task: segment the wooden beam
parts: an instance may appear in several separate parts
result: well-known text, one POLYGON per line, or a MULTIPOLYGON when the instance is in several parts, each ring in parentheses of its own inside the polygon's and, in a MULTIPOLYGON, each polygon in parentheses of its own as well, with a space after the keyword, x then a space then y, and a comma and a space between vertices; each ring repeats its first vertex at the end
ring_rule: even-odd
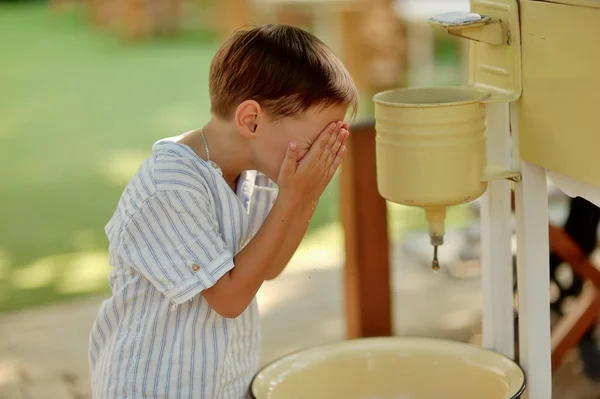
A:
POLYGON ((576 346, 583 336, 597 321, 600 310, 600 290, 596 289, 592 284, 586 284, 582 293, 577 300, 576 304, 558 323, 554 328, 552 332, 552 369, 555 370, 560 366, 565 356, 570 350, 576 346))
POLYGON ((600 288, 600 272, 581 250, 568 234, 561 228, 550 225, 549 228, 549 238, 551 251, 555 253, 570 265, 574 272, 583 278, 589 280, 598 288, 600 288))
POLYGON ((390 336, 392 332, 389 251, 386 202, 379 194, 376 181, 375 135, 374 120, 351 126, 351 135, 347 143, 347 150, 341 173, 340 209, 345 236, 345 249, 346 257, 345 268, 347 327, 347 338, 382 336, 390 336))

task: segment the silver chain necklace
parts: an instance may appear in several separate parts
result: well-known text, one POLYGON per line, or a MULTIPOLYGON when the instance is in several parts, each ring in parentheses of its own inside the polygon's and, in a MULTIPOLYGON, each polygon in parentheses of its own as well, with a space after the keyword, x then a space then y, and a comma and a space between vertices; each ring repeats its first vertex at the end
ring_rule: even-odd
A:
POLYGON ((200 131, 200 133, 202 137, 204 145, 205 153, 206 153, 207 161, 211 162, 210 161, 210 157, 209 148, 207 142, 207 141, 203 132, 203 128, 201 128, 200 131))
POLYGON ((219 166, 215 162, 210 160, 210 154, 208 144, 205 136, 203 132, 203 128, 200 129, 200 133, 201 135, 203 140, 206 157, 206 161, 215 169, 219 170, 220 173, 222 173, 219 168, 219 166))

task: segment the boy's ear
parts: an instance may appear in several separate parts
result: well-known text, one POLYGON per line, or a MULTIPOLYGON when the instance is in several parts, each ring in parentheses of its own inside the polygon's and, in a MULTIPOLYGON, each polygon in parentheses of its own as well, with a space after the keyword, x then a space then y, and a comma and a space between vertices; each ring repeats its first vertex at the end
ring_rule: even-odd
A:
POLYGON ((259 115, 261 112, 261 108, 257 101, 251 100, 244 101, 237 107, 235 115, 235 123, 239 131, 243 136, 251 139, 255 138, 259 120, 259 115))

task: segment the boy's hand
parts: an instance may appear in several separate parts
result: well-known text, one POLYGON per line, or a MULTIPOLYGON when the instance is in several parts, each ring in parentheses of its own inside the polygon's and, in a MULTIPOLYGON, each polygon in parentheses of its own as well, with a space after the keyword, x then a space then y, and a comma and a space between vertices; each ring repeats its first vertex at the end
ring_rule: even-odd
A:
POLYGON ((296 143, 290 143, 279 173, 278 180, 280 196, 294 202, 312 202, 317 201, 328 184, 331 180, 342 161, 346 149, 345 143, 349 135, 348 125, 338 121, 329 125, 322 131, 305 156, 298 163, 298 149, 296 143))

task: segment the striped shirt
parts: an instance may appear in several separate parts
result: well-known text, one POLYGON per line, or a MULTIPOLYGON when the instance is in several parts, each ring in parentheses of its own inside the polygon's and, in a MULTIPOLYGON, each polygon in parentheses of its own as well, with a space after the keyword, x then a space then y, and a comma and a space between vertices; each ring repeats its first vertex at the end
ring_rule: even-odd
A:
POLYGON ((277 194, 276 186, 264 175, 255 171, 246 171, 240 176, 235 194, 225 181, 217 165, 203 160, 185 145, 166 139, 155 144, 150 158, 145 161, 125 189, 114 214, 105 229, 109 242, 109 259, 113 268, 109 277, 113 295, 102 303, 90 335, 89 355, 93 397, 99 399, 169 398, 242 399, 252 377, 259 365, 260 347, 260 326, 256 298, 238 318, 227 319, 214 312, 200 293, 213 285, 234 266, 233 258, 254 235, 270 211, 277 194))

